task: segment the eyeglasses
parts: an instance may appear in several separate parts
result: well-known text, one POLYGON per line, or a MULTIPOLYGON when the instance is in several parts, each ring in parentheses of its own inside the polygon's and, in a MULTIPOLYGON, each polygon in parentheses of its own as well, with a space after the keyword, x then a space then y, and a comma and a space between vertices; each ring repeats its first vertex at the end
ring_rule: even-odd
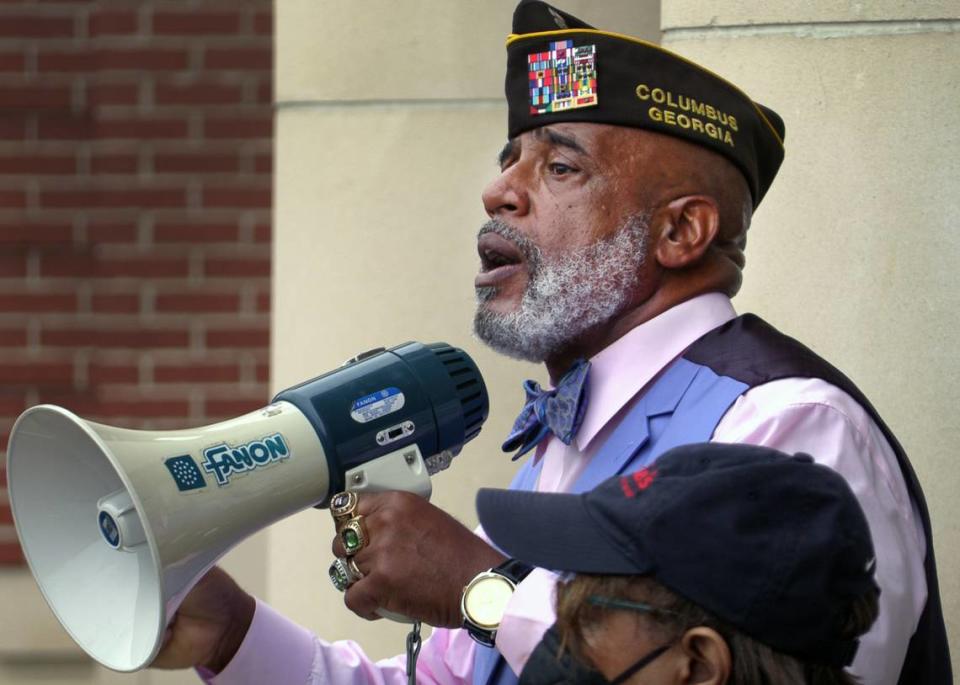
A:
POLYGON ((669 614, 675 616, 683 616, 679 612, 654 606, 646 603, 619 598, 597 595, 592 595, 587 598, 587 602, 592 605, 608 609, 616 609, 637 611, 643 613, 669 614))

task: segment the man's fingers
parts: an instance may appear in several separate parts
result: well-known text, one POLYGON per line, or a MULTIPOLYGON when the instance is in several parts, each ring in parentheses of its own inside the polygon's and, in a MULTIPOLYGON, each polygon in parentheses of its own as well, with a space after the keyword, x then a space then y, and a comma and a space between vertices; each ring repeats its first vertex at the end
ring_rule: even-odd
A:
MULTIPOLYGON (((381 517, 377 513, 382 511, 396 493, 363 493, 358 497, 357 512, 361 517, 363 529, 367 537, 366 543, 358 554, 366 550, 377 533, 381 517)), ((334 537, 331 546, 332 554, 336 557, 346 557, 346 551, 339 530, 334 537)))
MULTIPOLYGON (((502 560, 502 556, 452 517, 414 494, 396 491, 372 494, 360 493, 356 508, 363 522, 364 543, 349 560, 365 575, 343 593, 346 607, 364 619, 375 620, 379 609, 418 618, 436 626, 452 627, 460 624, 459 600, 463 587, 478 570, 494 566, 502 560)), ((332 555, 342 558, 346 557, 343 537, 338 533, 331 545, 332 555)))
POLYGON ((364 579, 353 584, 346 592, 344 598, 345 605, 352 611, 361 617, 367 620, 376 620, 382 617, 376 612, 380 605, 379 600, 372 591, 374 585, 364 579))

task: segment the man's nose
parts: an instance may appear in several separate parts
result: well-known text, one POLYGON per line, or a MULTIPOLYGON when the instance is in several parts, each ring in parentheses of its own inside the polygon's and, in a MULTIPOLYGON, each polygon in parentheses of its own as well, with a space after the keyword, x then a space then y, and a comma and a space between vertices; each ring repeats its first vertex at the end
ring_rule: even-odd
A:
POLYGON ((487 185, 482 194, 482 199, 486 213, 492 218, 499 216, 522 216, 529 212, 529 196, 519 177, 518 165, 514 165, 504 171, 487 185))

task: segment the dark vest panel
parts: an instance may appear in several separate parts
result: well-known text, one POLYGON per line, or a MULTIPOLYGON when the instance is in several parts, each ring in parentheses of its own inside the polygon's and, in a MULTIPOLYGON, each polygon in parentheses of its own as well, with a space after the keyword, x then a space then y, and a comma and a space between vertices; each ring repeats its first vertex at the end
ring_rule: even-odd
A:
POLYGON ((921 486, 901 445, 864 395, 844 374, 797 341, 781 333, 755 315, 748 314, 737 318, 703 336, 691 346, 683 356, 689 361, 709 367, 717 374, 738 380, 752 387, 784 378, 801 377, 821 379, 843 390, 862 406, 880 428, 896 455, 909 493, 920 513, 927 546, 925 564, 928 598, 916 631, 910 642, 898 683, 902 685, 952 685, 952 671, 938 585, 929 514, 921 486))

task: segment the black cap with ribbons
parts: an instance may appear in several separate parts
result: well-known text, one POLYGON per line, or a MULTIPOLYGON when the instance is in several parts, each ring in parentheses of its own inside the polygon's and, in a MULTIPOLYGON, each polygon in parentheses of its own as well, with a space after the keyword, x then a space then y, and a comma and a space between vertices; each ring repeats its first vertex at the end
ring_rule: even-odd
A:
POLYGON ((514 11, 513 32, 507 39, 508 62, 505 87, 509 110, 508 136, 512 138, 529 129, 560 122, 591 122, 637 127, 675 136, 717 152, 735 164, 746 178, 756 207, 772 183, 783 159, 784 123, 774 111, 759 104, 730 82, 681 56, 652 43, 621 34, 596 29, 585 22, 540 0, 525 0, 514 11))

